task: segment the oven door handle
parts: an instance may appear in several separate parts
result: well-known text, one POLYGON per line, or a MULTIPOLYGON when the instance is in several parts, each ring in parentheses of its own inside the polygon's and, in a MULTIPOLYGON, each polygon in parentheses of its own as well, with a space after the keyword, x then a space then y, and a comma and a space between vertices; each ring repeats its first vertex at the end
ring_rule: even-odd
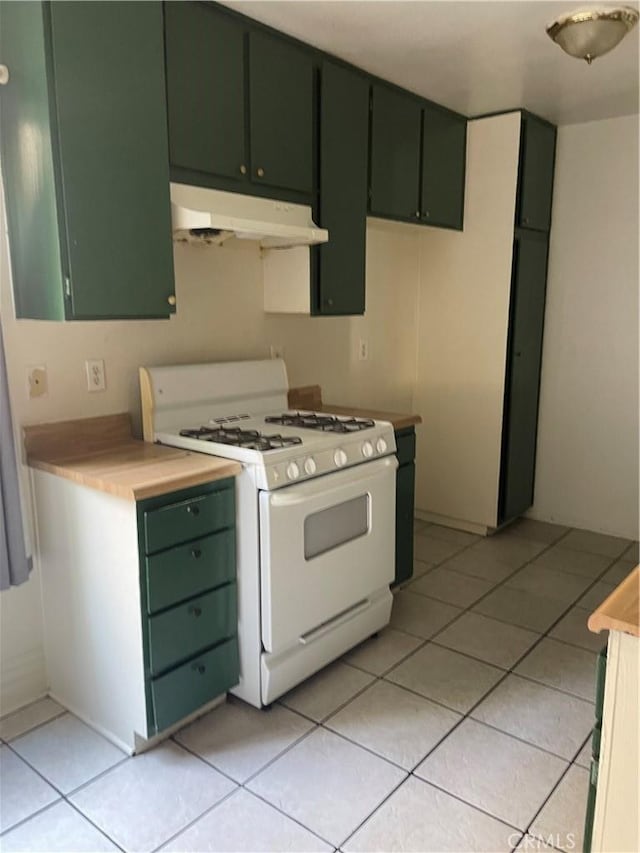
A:
POLYGON ((370 603, 368 598, 358 602, 347 610, 343 611, 333 618, 299 637, 299 642, 305 645, 309 644, 319 639, 332 631, 341 624, 345 623, 361 612, 369 607, 370 603))
POLYGON ((369 481, 389 469, 395 471, 398 466, 396 455, 392 455, 370 462, 350 467, 331 474, 282 488, 269 493, 269 501, 272 506, 292 506, 303 503, 311 497, 316 497, 320 495, 328 495, 342 488, 345 484, 352 485, 369 481))

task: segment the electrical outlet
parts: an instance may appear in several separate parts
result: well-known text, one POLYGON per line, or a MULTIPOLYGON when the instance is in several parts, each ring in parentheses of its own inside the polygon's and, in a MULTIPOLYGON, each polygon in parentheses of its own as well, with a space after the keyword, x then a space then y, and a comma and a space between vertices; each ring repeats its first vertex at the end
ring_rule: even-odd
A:
POLYGON ((27 378, 29 398, 35 398, 45 396, 48 391, 48 383, 46 365, 40 365, 27 368, 27 378))
POLYGON ((367 339, 360 339, 359 342, 358 354, 359 360, 368 360, 369 356, 369 345, 367 339))
POLYGON ((106 387, 104 360, 101 359, 85 360, 88 391, 93 392, 105 391, 106 387))
POLYGON ((270 355, 271 359, 284 359, 284 347, 282 344, 276 345, 272 344, 270 347, 270 355))

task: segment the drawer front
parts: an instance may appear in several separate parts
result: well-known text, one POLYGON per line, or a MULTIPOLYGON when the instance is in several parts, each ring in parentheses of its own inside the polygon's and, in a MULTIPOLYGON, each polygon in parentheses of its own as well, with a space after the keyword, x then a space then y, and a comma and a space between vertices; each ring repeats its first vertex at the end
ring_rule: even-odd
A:
POLYGON ((235 637, 226 641, 151 682, 151 692, 155 725, 159 732, 177 722, 237 684, 239 680, 238 641, 235 637))
POLYGON ((416 441, 415 432, 412 428, 411 431, 407 433, 400 432, 396 434, 396 444, 397 448, 396 453, 399 466, 413 462, 415 457, 416 441))
POLYGON ((237 597, 236 584, 232 583, 184 603, 165 612, 149 618, 148 622, 149 656, 151 674, 156 675, 199 652, 205 648, 235 635, 237 630, 237 597))
POLYGON ((235 530, 230 528, 186 544, 181 545, 145 558, 147 594, 147 612, 151 614, 211 589, 234 580, 236 575, 235 542, 235 530))
POLYGON ((235 510, 234 493, 232 488, 226 488, 144 512, 145 542, 147 553, 153 553, 180 543, 195 539, 224 528, 233 526, 235 519, 235 510))

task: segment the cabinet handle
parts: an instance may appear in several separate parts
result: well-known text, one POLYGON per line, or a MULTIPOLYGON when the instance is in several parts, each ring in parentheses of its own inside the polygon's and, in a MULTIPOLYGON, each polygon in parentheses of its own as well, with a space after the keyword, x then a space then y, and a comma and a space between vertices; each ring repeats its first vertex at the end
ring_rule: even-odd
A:
POLYGON ((192 558, 197 559, 198 559, 202 556, 202 552, 200 548, 195 548, 191 550, 191 554, 192 558))
POLYGON ((263 168, 262 167, 258 167, 256 171, 258 177, 262 178, 263 177, 264 177, 265 172, 263 168))
POLYGON ((200 511, 200 508, 196 505, 191 505, 187 507, 187 511, 188 513, 193 515, 194 517, 199 515, 200 511))
POLYGON ((167 297, 167 301, 170 306, 175 306, 176 304, 176 296, 172 294, 167 297))
POLYGON ((8 67, 4 64, 0 64, 0 85, 5 85, 9 82, 10 76, 8 67))
POLYGON ((423 213, 423 218, 429 218, 430 216, 430 210, 429 212, 428 210, 423 213))
POLYGON ((328 307, 332 307, 334 303, 332 298, 328 298, 326 299, 325 300, 325 305, 328 307))
POLYGON ((200 617, 202 613, 201 607, 193 606, 189 608, 188 613, 192 615, 196 618, 200 617))
POLYGON ((524 217, 523 219, 523 223, 524 225, 528 225, 529 223, 529 219, 528 217, 524 217))
POLYGON ((247 171, 247 168, 245 164, 241 164, 243 165, 240 165, 239 170, 242 175, 246 175, 247 171))
POLYGON ((200 663, 201 664, 195 664, 192 666, 192 670, 196 671, 200 674, 204 674, 204 673, 206 669, 205 665, 200 663))
POLYGON ((420 211, 418 210, 416 210, 415 215, 416 218, 420 218, 420 211))
POLYGON ((515 357, 521 357, 522 354, 521 351, 517 351, 516 353, 515 351, 515 357))

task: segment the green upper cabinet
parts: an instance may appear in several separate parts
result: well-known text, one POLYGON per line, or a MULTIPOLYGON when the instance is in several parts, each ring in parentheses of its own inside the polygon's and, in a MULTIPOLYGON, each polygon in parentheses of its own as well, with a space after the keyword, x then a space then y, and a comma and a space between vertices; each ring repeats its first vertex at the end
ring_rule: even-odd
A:
POLYGON ((2 147, 16 312, 18 317, 61 320, 74 319, 167 317, 173 310, 174 297, 161 4, 155 2, 2 3, 2 55, 8 59, 10 82, 2 94, 2 147))
POLYGON ((370 165, 370 211, 372 215, 405 220, 419 220, 421 136, 421 105, 418 99, 382 85, 374 84, 372 90, 371 140, 370 165))
POLYGON ((313 158, 314 110, 313 63, 310 55, 299 48, 263 32, 253 31, 249 35, 250 122, 251 178, 255 181, 267 185, 311 194, 313 187, 313 158))
POLYGON ((238 179, 248 178, 248 162, 245 147, 245 75, 244 26, 234 18, 220 14, 213 8, 202 3, 184 2, 167 2, 165 6, 165 29, 170 163, 174 166, 198 172, 238 179))
POLYGON ((466 133, 467 123, 464 117, 430 106, 425 106, 423 110, 421 219, 426 224, 462 230, 463 225, 466 146, 466 133))
POLYGON ((334 315, 363 314, 365 309, 365 271, 368 170, 369 84, 365 76, 330 62, 324 62, 321 71, 319 224, 330 232, 329 242, 318 248, 317 295, 314 313, 334 315))
POLYGON ((556 136, 556 128, 544 121, 527 113, 523 113, 519 173, 518 214, 518 223, 521 227, 544 231, 549 231, 550 227, 556 136))

